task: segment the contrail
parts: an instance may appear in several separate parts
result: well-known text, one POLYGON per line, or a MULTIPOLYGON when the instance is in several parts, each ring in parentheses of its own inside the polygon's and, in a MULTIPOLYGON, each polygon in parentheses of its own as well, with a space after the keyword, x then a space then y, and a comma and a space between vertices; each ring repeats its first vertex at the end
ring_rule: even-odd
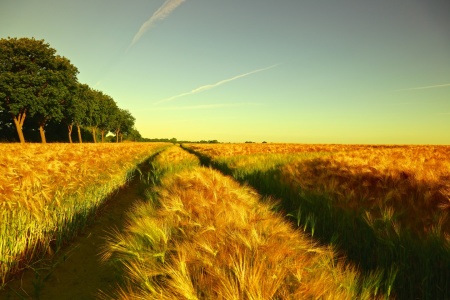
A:
POLYGON ((154 104, 158 104, 171 101, 175 99, 180 98, 185 96, 202 92, 216 87, 235 80, 260 72, 271 69, 279 65, 280 64, 276 64, 265 68, 259 69, 249 72, 232 77, 231 78, 219 81, 213 84, 205 85, 192 90, 188 92, 186 92, 167 98, 166 98, 154 103, 154 104))
POLYGON ((420 87, 410 88, 395 90, 398 91, 404 91, 415 90, 428 89, 444 87, 449 87, 450 85, 450 83, 446 84, 436 85, 420 87))
POLYGON ((132 41, 127 50, 127 51, 141 38, 143 34, 151 28, 155 23, 164 19, 175 9, 185 1, 186 0, 166 0, 164 4, 142 25, 138 32, 134 36, 132 41))
POLYGON ((207 109, 228 108, 234 107, 251 106, 256 106, 261 105, 260 103, 250 102, 240 102, 238 103, 228 103, 208 104, 204 104, 188 106, 176 106, 160 107, 150 108, 151 111, 174 110, 196 110, 207 109))

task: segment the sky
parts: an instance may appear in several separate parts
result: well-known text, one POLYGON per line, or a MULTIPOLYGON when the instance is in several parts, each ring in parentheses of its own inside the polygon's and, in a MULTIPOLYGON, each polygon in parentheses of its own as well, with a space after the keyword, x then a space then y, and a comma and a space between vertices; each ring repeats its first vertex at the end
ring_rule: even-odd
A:
POLYGON ((365 144, 450 144, 450 1, 446 0, 218 0, 38 0, 0 0, 0 38, 15 37, 31 37, 44 40, 61 55, 69 59, 79 70, 79 81, 110 95, 121 108, 129 110, 136 119, 136 127, 144 138, 175 138, 179 140, 217 140, 221 142, 263 142, 365 144))

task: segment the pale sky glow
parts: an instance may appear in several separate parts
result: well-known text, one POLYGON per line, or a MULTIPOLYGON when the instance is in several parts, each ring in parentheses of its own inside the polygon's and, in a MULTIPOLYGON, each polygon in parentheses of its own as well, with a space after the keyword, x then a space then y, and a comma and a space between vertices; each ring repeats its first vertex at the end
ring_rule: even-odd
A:
POLYGON ((80 69, 79 81, 110 95, 121 108, 128 109, 136 119, 136 127, 145 138, 176 138, 180 140, 218 140, 222 142, 263 142, 395 144, 450 144, 450 0, 338 0, 230 0, 222 1, 200 0, 81 0, 77 1, 61 0, 0 0, 0 37, 31 37, 43 39, 80 69))

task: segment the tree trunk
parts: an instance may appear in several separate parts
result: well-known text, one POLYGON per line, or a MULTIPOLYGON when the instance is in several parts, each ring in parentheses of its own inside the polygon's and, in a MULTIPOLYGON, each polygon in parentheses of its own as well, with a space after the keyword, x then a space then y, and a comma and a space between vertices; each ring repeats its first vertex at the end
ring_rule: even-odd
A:
POLYGON ((25 143, 25 139, 23 133, 22 126, 23 128, 24 121, 26 117, 26 111, 22 112, 24 113, 20 113, 16 116, 17 115, 13 115, 14 124, 15 124, 17 132, 19 137, 20 143, 25 143))
POLYGON ((123 142, 123 135, 124 134, 120 133, 120 142, 123 142))
POLYGON ((96 128, 94 127, 93 126, 92 131, 93 139, 94 143, 97 143, 96 134, 96 128))
POLYGON ((81 125, 77 124, 77 128, 78 134, 79 143, 82 143, 82 138, 81 133, 80 126, 81 125))
POLYGON ((72 144, 73 143, 71 135, 72 134, 73 124, 69 124, 71 125, 68 125, 68 132, 69 142, 72 144))
POLYGON ((44 144, 46 144, 46 139, 45 135, 44 124, 41 124, 39 127, 40 134, 41 138, 41 142, 44 144))
POLYGON ((119 137, 120 129, 118 129, 115 131, 116 139, 116 143, 120 142, 119 141, 119 137))
POLYGON ((101 142, 104 143, 104 136, 105 130, 101 130, 101 142))

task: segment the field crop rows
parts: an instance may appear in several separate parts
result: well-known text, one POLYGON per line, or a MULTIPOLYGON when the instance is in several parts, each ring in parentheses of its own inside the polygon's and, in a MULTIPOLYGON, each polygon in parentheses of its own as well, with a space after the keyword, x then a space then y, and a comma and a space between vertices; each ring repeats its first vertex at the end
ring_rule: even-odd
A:
POLYGON ((385 298, 378 289, 379 276, 360 277, 355 268, 339 259, 331 247, 318 246, 310 236, 294 229, 282 216, 272 211, 270 203, 261 201, 260 196, 250 187, 240 185, 235 181, 215 170, 199 166, 198 158, 175 146, 158 154, 153 164, 153 172, 144 177, 157 185, 149 185, 148 199, 136 205, 128 215, 129 224, 124 233, 111 230, 102 258, 117 263, 125 270, 126 285, 118 289, 114 295, 104 293, 104 298, 123 299, 354 299, 370 299, 385 298))
POLYGON ((388 291, 392 286, 399 298, 409 299, 413 298, 434 299, 449 297, 450 293, 450 220, 448 216, 450 209, 450 146, 386 146, 334 145, 242 144, 203 145, 189 144, 183 146, 198 154, 204 162, 212 165, 242 182, 248 182, 264 194, 275 196, 281 200, 279 208, 294 219, 297 224, 325 243, 335 244, 347 257, 369 273, 377 270, 384 274, 384 290, 388 291))
POLYGON ((76 235, 93 217, 96 210, 109 195, 125 183, 138 164, 167 145, 168 144, 104 144, 100 145, 86 144, 79 145, 67 144, 51 144, 47 145, 27 144, 23 145, 13 144, 0 144, 0 216, 0 288, 10 276, 31 265, 43 257, 56 251, 76 235))
POLYGON ((128 214, 128 224, 123 231, 109 230, 102 252, 102 259, 117 265, 123 270, 123 283, 114 291, 103 291, 102 299, 335 299, 442 299, 450 297, 450 221, 447 216, 450 209, 450 147, 420 146, 306 145, 272 144, 186 144, 181 147, 164 144, 130 144, 112 145, 0 145, 2 153, 0 189, 0 266, 1 283, 5 283, 11 274, 17 272, 69 242, 95 215, 95 211, 111 192, 126 183, 132 170, 147 187, 142 194, 146 196, 128 214), (148 172, 135 167, 145 160, 151 165, 148 172))

